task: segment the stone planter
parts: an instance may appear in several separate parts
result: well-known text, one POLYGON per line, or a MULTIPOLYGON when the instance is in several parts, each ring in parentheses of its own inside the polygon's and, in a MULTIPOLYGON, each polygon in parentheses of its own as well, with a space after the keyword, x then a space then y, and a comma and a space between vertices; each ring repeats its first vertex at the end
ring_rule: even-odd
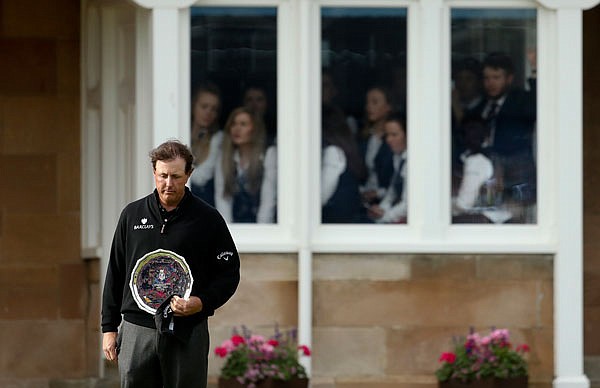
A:
MULTIPOLYGON (((261 381, 256 384, 256 388, 308 388, 308 378, 297 378, 286 381, 269 378, 266 379, 261 381)), ((246 388, 243 384, 239 383, 236 379, 226 379, 220 377, 218 381, 218 388, 246 388)))
POLYGON ((522 376, 520 377, 508 378, 504 379, 496 378, 492 378, 467 382, 462 382, 458 380, 451 380, 438 383, 439 388, 528 388, 528 376, 522 376))

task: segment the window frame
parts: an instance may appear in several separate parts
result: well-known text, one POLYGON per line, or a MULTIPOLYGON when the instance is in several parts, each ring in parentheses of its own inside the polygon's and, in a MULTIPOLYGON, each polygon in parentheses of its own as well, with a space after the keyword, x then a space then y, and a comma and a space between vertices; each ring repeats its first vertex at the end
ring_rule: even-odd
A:
MULTIPOLYGON (((552 31, 549 14, 534 0, 446 0, 440 8, 438 3, 413 0, 311 0, 304 8, 295 0, 207 0, 197 2, 192 6, 275 7, 277 11, 278 224, 229 224, 241 252, 292 252, 307 246, 314 252, 337 252, 478 253, 550 253, 556 251, 557 229, 553 222, 556 218, 556 203, 553 150, 556 127, 544 114, 552 104, 550 93, 545 92, 553 70, 549 56, 542 48, 548 44, 548 33, 552 31), (452 8, 533 8, 537 10, 538 81, 538 127, 548 128, 544 133, 537 132, 538 152, 538 218, 536 224, 506 225, 451 224, 450 187, 450 95, 438 91, 450 88, 450 18, 452 8), (428 153, 410 152, 408 156, 409 198, 408 223, 404 225, 322 224, 320 217, 320 103, 321 36, 321 7, 407 8, 407 126, 411 129, 407 147, 412 150, 427 149, 428 153), (430 101, 426 110, 417 101, 430 101), (414 178, 420 176, 431 177, 427 182, 414 178), (432 116, 431 110, 441 113, 432 116), (440 19, 432 18, 432 13, 440 19)), ((190 72, 182 75, 185 81, 191 78, 190 72)), ((190 40, 189 31, 181 38, 190 40)))

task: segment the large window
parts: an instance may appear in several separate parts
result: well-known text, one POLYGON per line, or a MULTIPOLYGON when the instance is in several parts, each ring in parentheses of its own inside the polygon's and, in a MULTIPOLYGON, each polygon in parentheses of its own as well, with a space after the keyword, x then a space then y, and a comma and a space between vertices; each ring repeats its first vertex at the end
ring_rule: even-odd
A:
POLYGON ((321 12, 321 87, 322 107, 321 134, 322 138, 321 195, 321 219, 323 223, 406 223, 407 218, 406 139, 406 83, 407 11, 403 8, 342 8, 322 7, 321 12))
POLYGON ((195 157, 195 168, 191 180, 192 191, 218 208, 228 222, 239 223, 275 223, 277 219, 277 157, 276 148, 277 130, 276 126, 277 98, 277 9, 270 7, 248 8, 226 7, 191 7, 191 77, 192 85, 191 108, 191 144, 195 157))
MULTIPOLYGON (((294 249, 303 238, 319 250, 341 250, 353 246, 368 250, 421 249, 432 241, 441 247, 450 242, 457 250, 494 244, 500 251, 506 238, 529 249, 531 236, 548 242, 552 191, 538 189, 539 185, 551 185, 548 163, 542 163, 552 145, 554 124, 538 114, 537 79, 537 44, 548 37, 538 19, 547 16, 532 0, 515 0, 512 4, 487 8, 486 2, 447 1, 440 3, 400 0, 345 1, 339 0, 270 0, 255 2, 209 0, 191 8, 190 141, 197 161, 191 183, 194 192, 215 205, 245 244, 255 250, 294 249)), ((542 76, 552 71, 542 50, 542 76)), ((548 110, 548 95, 539 97, 540 105, 548 110)))
POLYGON ((452 133, 452 223, 512 223, 531 224, 537 222, 537 188, 536 145, 537 116, 536 93, 537 56, 536 47, 536 11, 528 9, 454 9, 451 13, 452 90, 451 109, 452 133))

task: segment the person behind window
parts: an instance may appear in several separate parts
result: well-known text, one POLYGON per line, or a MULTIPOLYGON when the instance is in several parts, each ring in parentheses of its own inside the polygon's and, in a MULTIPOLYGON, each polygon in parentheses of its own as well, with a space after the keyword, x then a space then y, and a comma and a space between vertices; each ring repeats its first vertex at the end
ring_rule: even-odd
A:
POLYGON ((276 140, 276 123, 269 106, 269 101, 266 88, 258 84, 252 84, 246 88, 243 94, 243 98, 242 105, 259 116, 265 125, 268 144, 274 144, 276 140))
POLYGON ((389 89, 381 86, 377 86, 369 89, 366 94, 366 103, 365 107, 366 119, 361 141, 361 149, 368 173, 366 183, 361 187, 361 191, 363 202, 368 205, 379 202, 385 194, 386 189, 389 185, 393 171, 393 154, 390 148, 384 140, 384 122, 387 115, 392 111, 394 107, 389 89))
POLYGON ((453 223, 489 223, 489 219, 481 213, 487 208, 496 204, 494 195, 495 183, 493 179, 494 170, 492 162, 487 151, 483 149, 483 144, 487 134, 487 128, 484 121, 473 119, 463 124, 462 129, 464 136, 465 150, 460 156, 462 167, 461 179, 457 194, 453 199, 452 204, 453 223))
POLYGON ((482 79, 482 67, 480 61, 470 57, 467 57, 458 62, 453 68, 452 81, 451 117, 452 131, 452 166, 453 180, 461 180, 463 163, 460 157, 466 150, 464 134, 462 130, 464 118, 480 105, 484 98, 483 84, 482 79))
POLYGON ((220 150, 222 139, 222 131, 219 130, 218 119, 221 102, 219 89, 214 84, 206 84, 198 87, 193 93, 192 106, 191 147, 194 157, 194 169, 190 178, 192 193, 214 206, 214 175, 215 167, 220 150))
POLYGON ((393 99, 395 105, 394 110, 403 115, 406 116, 407 87, 407 78, 406 59, 403 55, 402 61, 394 64, 391 69, 391 88, 393 99))
POLYGON ((393 174, 388 188, 385 195, 380 203, 371 205, 368 210, 368 216, 377 223, 406 223, 407 213, 407 180, 406 174, 407 170, 406 166, 407 154, 407 134, 404 117, 399 114, 392 114, 384 120, 385 139, 393 153, 393 174))
MULTIPOLYGON (((339 91, 335 82, 334 77, 332 73, 329 69, 324 68, 322 71, 321 80, 321 86, 322 106, 334 106, 341 107, 341 105, 338 101, 339 91)), ((356 119, 352 116, 346 115, 345 119, 348 126, 351 131, 353 136, 356 136, 358 132, 358 124, 356 119)))
POLYGON ((227 222, 246 223, 275 223, 276 200, 277 158, 275 146, 266 148, 266 138, 264 125, 260 117, 246 107, 240 107, 233 110, 229 116, 224 129, 221 157, 217 163, 215 181, 215 200, 216 206, 227 222))
POLYGON ((364 213, 359 190, 359 184, 366 176, 366 169, 351 131, 347 123, 345 115, 342 110, 329 104, 322 106, 322 131, 323 141, 321 175, 321 189, 322 223, 359 223, 365 221, 364 213))
POLYGON ((514 75, 514 67, 512 59, 508 55, 501 53, 490 53, 483 62, 483 81, 486 97, 473 112, 476 116, 485 120, 488 125, 490 133, 486 141, 486 146, 490 148, 496 161, 497 166, 503 173, 501 180, 504 190, 504 198, 518 206, 530 204, 535 201, 536 174, 535 163, 533 155, 533 140, 536 118, 535 56, 529 56, 533 74, 529 81, 530 90, 526 91, 513 85, 514 75))
POLYGON ((460 61, 453 70, 453 74, 452 102, 452 119, 453 124, 460 125, 466 113, 476 108, 482 101, 484 97, 482 78, 482 67, 480 62, 474 58, 469 57, 460 61))

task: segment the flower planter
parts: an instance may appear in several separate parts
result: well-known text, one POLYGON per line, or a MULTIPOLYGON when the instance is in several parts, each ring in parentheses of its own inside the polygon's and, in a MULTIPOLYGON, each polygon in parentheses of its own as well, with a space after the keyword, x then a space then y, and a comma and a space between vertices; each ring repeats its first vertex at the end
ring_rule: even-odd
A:
POLYGON ((519 376, 521 377, 505 378, 492 378, 467 382, 463 382, 459 380, 451 380, 438 383, 439 388, 528 388, 528 376, 519 376))
POLYGON ((495 388, 495 382, 493 378, 485 379, 468 382, 463 382, 459 380, 450 380, 442 382, 439 382, 439 388, 495 388))
POLYGON ((528 376, 518 376, 520 377, 504 378, 505 379, 496 378, 494 384, 494 388, 528 388, 528 376))
MULTIPOLYGON (((295 378, 287 381, 268 378, 261 381, 256 384, 256 388, 308 388, 308 378, 295 378)), ((218 381, 218 388, 246 388, 246 386, 238 382, 237 379, 228 378, 228 379, 220 377, 218 381)))

